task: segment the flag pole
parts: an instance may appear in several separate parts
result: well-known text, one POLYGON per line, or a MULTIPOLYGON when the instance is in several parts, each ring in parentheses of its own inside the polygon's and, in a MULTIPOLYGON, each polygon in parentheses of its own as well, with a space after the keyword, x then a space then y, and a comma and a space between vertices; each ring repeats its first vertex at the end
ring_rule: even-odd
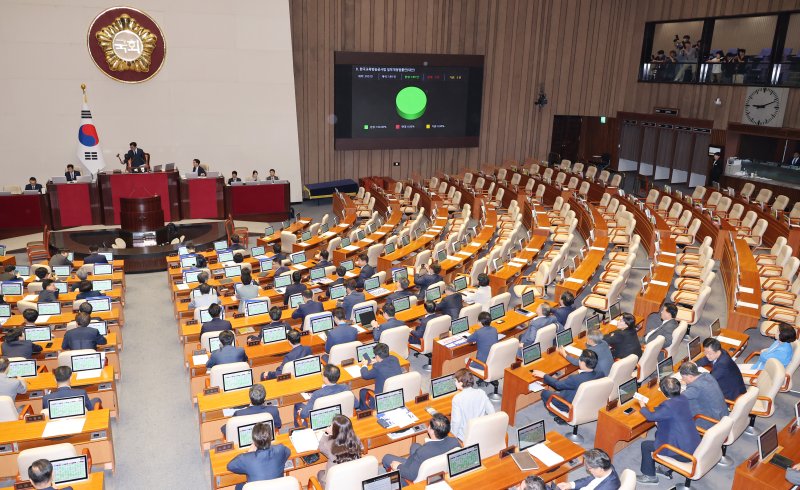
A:
POLYGON ((88 103, 86 92, 86 84, 82 82, 81 87, 83 94, 84 103, 88 103))

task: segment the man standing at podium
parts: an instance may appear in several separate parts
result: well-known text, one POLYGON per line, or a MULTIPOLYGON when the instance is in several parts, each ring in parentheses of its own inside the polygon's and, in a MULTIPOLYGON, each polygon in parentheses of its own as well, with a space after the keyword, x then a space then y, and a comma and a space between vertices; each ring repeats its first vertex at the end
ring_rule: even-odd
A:
POLYGON ((64 175, 67 181, 68 182, 72 182, 77 180, 77 178, 81 176, 81 172, 74 169, 74 165, 72 164, 68 164, 67 166, 67 170, 64 175))
POLYGON ((131 172, 144 172, 146 169, 146 165, 145 152, 137 146, 137 142, 130 142, 130 149, 125 156, 124 163, 131 172))

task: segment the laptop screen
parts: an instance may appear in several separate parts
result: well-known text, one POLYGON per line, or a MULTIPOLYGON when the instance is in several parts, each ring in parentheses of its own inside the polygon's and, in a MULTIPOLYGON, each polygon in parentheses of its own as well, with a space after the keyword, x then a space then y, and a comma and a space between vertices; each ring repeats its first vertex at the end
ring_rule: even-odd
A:
POLYGON ((312 235, 310 231, 305 231, 307 232, 302 233, 301 237, 301 241, 305 242, 311 239, 312 235))
POLYGON ((402 245, 405 246, 409 245, 411 240, 410 236, 407 234, 402 237, 402 245))
POLYGON ((23 377, 35 377, 37 374, 37 366, 35 360, 19 360, 9 362, 9 366, 7 374, 8 378, 23 377))
POLYGON ((325 223, 321 225, 319 231, 320 234, 323 234, 328 232, 330 227, 329 226, 327 223, 325 223))
POLYGON ((251 256, 255 257, 265 255, 266 251, 264 246, 259 246, 255 247, 251 247, 251 256))
POLYGON ((774 424, 758 436, 758 442, 759 452, 761 460, 765 460, 769 458, 772 453, 777 449, 779 444, 777 427, 774 424))
POLYGON ((622 312, 621 311, 621 306, 619 301, 611 305, 609 309, 609 317, 610 319, 614 319, 620 316, 622 312))
POLYGON ((395 251, 396 247, 395 243, 389 243, 391 244, 387 244, 384 249, 384 255, 387 255, 392 253, 395 251))
POLYGON ((333 318, 331 314, 324 315, 310 319, 311 331, 315 334, 324 332, 333 328, 333 318))
POLYGON ((276 327, 262 328, 262 342, 266 344, 286 340, 287 336, 285 327, 281 326, 276 327))
POLYGON ((392 269, 392 278, 393 282, 398 282, 403 279, 408 279, 408 270, 405 268, 400 268, 396 269, 392 269))
POLYGON ((385 473, 385 474, 362 481, 362 490, 399 490, 401 487, 401 483, 399 471, 385 473))
POLYGON ((455 278, 453 282, 454 287, 457 292, 463 291, 463 290, 467 288, 468 284, 468 276, 460 276, 456 278, 455 278))
POLYGON ((4 245, 0 245, 0 256, 4 256, 6 251, 6 246, 4 245))
POLYGON ((111 264, 97 264, 97 263, 93 265, 93 275, 109 275, 113 273, 113 268, 111 264))
POLYGON ((61 310, 60 303, 56 302, 47 302, 41 303, 37 303, 37 310, 40 315, 56 315, 60 314, 61 310))
POLYGON ((362 362, 365 358, 371 359, 375 359, 374 352, 374 348, 377 342, 373 342, 359 346, 356 348, 357 358, 358 362, 362 362))
POLYGON ((91 321, 88 326, 88 327, 97 329, 100 334, 104 336, 107 335, 108 331, 107 326, 107 322, 105 321, 91 321))
POLYGON ((311 410, 309 413, 309 417, 312 430, 321 430, 330 426, 334 417, 342 414, 341 405, 336 405, 316 410, 311 410))
POLYGON ((391 391, 380 394, 376 394, 376 408, 378 414, 390 411, 404 406, 404 396, 403 389, 402 388, 391 391))
POLYGON ((24 332, 25 340, 33 342, 49 342, 52 338, 51 331, 49 326, 45 326, 43 327, 25 327, 24 332))
POLYGON ((11 295, 18 296, 22 295, 23 291, 23 281, 4 281, 0 286, 0 293, 4 295, 11 295))
POLYGON ((364 289, 368 291, 371 291, 380 287, 380 277, 369 277, 371 278, 365 280, 364 285, 364 289))
POLYGON ((353 316, 357 323, 363 325, 367 325, 371 324, 372 320, 376 319, 374 311, 372 306, 366 306, 353 311, 353 316))
POLYGON ((233 261, 234 257, 233 256, 233 252, 229 250, 221 250, 217 252, 218 262, 222 262, 221 263, 233 261))
POLYGON ((177 253, 180 255, 187 255, 189 252, 187 247, 185 246, 180 246, 178 249, 177 253))
POLYGON ((621 405, 626 403, 632 399, 638 388, 636 378, 631 378, 631 379, 619 385, 619 404, 621 405))
POLYGON ((30 266, 28 265, 16 265, 16 270, 20 277, 26 277, 30 275, 30 266))
POLYGON ((599 314, 595 314, 588 317, 587 316, 586 322, 586 326, 587 330, 589 330, 593 328, 599 327, 601 321, 600 318, 599 314))
POLYGON ((76 355, 70 357, 72 370, 74 372, 102 369, 102 356, 100 352, 76 355))
POLYGON ((272 226, 269 226, 265 227, 265 233, 264 231, 265 236, 268 236, 273 234, 274 233, 274 229, 272 226))
POLYGON ((571 329, 567 329, 557 334, 556 339, 557 345, 561 347, 565 347, 573 343, 572 331, 571 329))
POLYGON ((428 288, 425 293, 425 297, 426 301, 434 301, 438 300, 441 296, 441 291, 439 287, 435 287, 431 288, 428 288))
POLYGON ((313 356, 304 358, 294 361, 294 365, 295 377, 300 377, 321 372, 321 364, 319 356, 313 356))
POLYGON ((340 248, 345 248, 350 246, 350 238, 348 237, 343 237, 340 242, 340 248))
POLYGON ((300 264, 306 262, 306 257, 305 252, 296 252, 298 253, 293 253, 290 255, 290 259, 293 264, 300 264))
POLYGON ((357 238, 359 241, 364 239, 366 235, 366 234, 364 230, 361 230, 357 232, 357 238))
POLYGON ((273 260, 270 258, 266 259, 263 259, 259 261, 259 265, 260 269, 262 272, 266 272, 272 269, 273 264, 273 260))
MULTIPOLYGON (((252 445, 252 432, 254 427, 258 422, 253 423, 239 426, 237 430, 238 442, 239 447, 248 447, 252 445)), ((269 428, 269 432, 274 436, 274 423, 271 419, 260 423, 266 423, 269 428)))
POLYGON ((8 304, 0 304, 0 318, 10 317, 11 315, 11 306, 8 304))
POLYGON ((545 429, 544 420, 540 420, 538 421, 518 429, 518 450, 523 451, 531 447, 544 442, 546 438, 545 435, 545 429))
POLYGON ((87 299, 87 303, 89 303, 92 307, 92 312, 105 312, 111 310, 111 302, 110 298, 106 297, 100 297, 96 298, 91 298, 87 299))
POLYGON ((407 296, 401 298, 395 299, 392 303, 395 309, 395 313, 399 313, 406 310, 410 309, 410 298, 407 296))
POLYGON ((445 249, 442 249, 438 251, 437 256, 437 261, 440 263, 445 261, 447 257, 447 253, 445 249))
POLYGON ((288 286, 291 282, 292 281, 291 274, 285 274, 279 276, 275 278, 274 283, 274 287, 277 288, 283 288, 288 286))
POLYGON ((354 264, 353 260, 348 260, 340 262, 340 266, 342 266, 348 272, 353 270, 354 268, 354 264))
POLYGON ((534 343, 522 348, 522 359, 524 364, 527 365, 540 359, 541 357, 541 348, 539 343, 534 343))
POLYGON ((269 301, 256 300, 254 301, 246 301, 245 310, 246 316, 253 316, 265 314, 269 313, 269 301))
POLYGON ((54 485, 60 485, 88 479, 88 459, 86 455, 83 455, 74 457, 55 460, 50 461, 53 468, 52 476, 54 485))
POLYGON ((481 465, 481 461, 479 445, 475 444, 447 454, 449 476, 452 478, 472 470, 479 468, 481 465))
MULTIPOLYGON (((92 291, 98 291, 103 292, 112 290, 112 280, 92 280, 92 291)), ((189 282, 197 282, 196 278, 200 271, 194 272, 194 281, 186 281, 189 282)), ((187 275, 192 273, 186 273, 187 275)))
POLYGON ((658 376, 659 382, 665 377, 671 376, 674 373, 672 356, 664 359, 658 363, 658 376))
POLYGON ((302 294, 294 294, 289 297, 289 307, 293 309, 297 308, 301 303, 302 305, 303 299, 302 294))
POLYGON ((457 391, 457 389, 454 375, 451 374, 431 379, 431 394, 434 399, 457 391))
MULTIPOLYGON (((113 261, 113 253, 111 252, 98 252, 98 254, 104 256, 109 263, 113 261)), ((73 260, 71 257, 70 260, 73 260)))
POLYGON ((719 336, 721 332, 721 327, 720 320, 718 317, 711 325, 711 337, 715 337, 719 336))
POLYGON ((225 249, 229 248, 228 247, 228 243, 224 240, 220 240, 222 241, 217 241, 213 243, 214 249, 217 251, 225 249))
POLYGON ((535 293, 533 290, 529 290, 525 292, 524 292, 521 299, 523 309, 524 308, 525 308, 533 303, 534 303, 535 297, 535 293))
POLYGON ((252 368, 244 370, 223 374, 222 378, 223 390, 226 392, 250 387, 253 383, 252 368))
POLYGON ((240 276, 241 274, 241 270, 242 270, 240 265, 237 265, 233 266, 225 267, 224 271, 227 278, 236 277, 240 276))
POLYGON ((325 268, 323 267, 318 267, 310 270, 310 279, 313 280, 318 280, 324 278, 326 274, 325 273, 325 268))
POLYGON ((701 354, 702 350, 701 338, 698 336, 696 336, 690 340, 688 346, 689 361, 696 359, 701 354))
POLYGON ((75 397, 71 397, 55 399, 50 400, 48 405, 49 417, 51 420, 70 417, 84 416, 86 411, 85 404, 85 399, 82 395, 75 397))
POLYGON ((182 268, 195 267, 197 266, 197 259, 195 255, 189 255, 191 256, 183 257, 180 259, 181 265, 182 268))
POLYGON ((469 329, 469 321, 468 317, 462 317, 451 321, 450 330, 452 335, 456 335, 465 332, 469 329))
POLYGON ((66 294, 68 291, 68 287, 67 283, 63 282, 56 282, 54 283, 53 283, 60 295, 61 294, 66 294))
POLYGON ((505 308, 504 303, 500 303, 490 307, 490 316, 492 321, 496 320, 505 316, 505 308))
POLYGON ((52 271, 58 276, 63 277, 70 276, 71 274, 71 267, 67 265, 63 266, 54 266, 52 267, 52 271))
POLYGON ((345 285, 341 284, 336 284, 338 285, 333 286, 329 289, 330 299, 335 300, 344 297, 346 293, 346 289, 345 285))

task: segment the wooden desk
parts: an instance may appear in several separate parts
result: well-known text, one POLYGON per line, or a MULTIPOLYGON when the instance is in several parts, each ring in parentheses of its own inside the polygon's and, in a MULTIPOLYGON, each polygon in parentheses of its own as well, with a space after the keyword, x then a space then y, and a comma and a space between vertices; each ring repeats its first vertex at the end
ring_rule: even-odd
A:
POLYGON ((0 264, 3 268, 7 265, 16 265, 16 260, 15 256, 11 255, 1 255, 0 258, 0 264))
MULTIPOLYGON (((786 470, 767 462, 760 462, 752 471, 747 468, 747 461, 745 460, 736 468, 733 482, 732 490, 750 490, 754 489, 765 490, 788 490, 794 486, 785 479, 786 470)), ((779 444, 782 448, 779 453, 797 463, 800 458, 800 431, 790 434, 790 429, 792 421, 779 432, 778 439, 779 444)))
POLYGON ((569 277, 555 286, 554 298, 560 298, 563 292, 570 291, 576 299, 580 293, 590 282, 605 258, 610 241, 608 235, 608 226, 602 215, 593 204, 588 204, 588 211, 572 196, 569 201, 571 210, 575 210, 578 221, 577 229, 585 242, 590 236, 590 231, 594 231, 595 240, 583 259, 569 277))
MULTIPOLYGON (((617 407, 609 412, 604 406, 598 413, 598 417, 595 442, 595 447, 604 450, 612 459, 615 454, 629 445, 637 438, 646 434, 656 424, 646 420, 641 413, 638 401, 634 399, 623 405, 617 407), (634 408, 633 412, 627 415, 623 412, 629 408, 634 408)), ((652 387, 644 385, 637 391, 650 399, 648 405, 652 410, 667 398, 660 392, 658 384, 652 387)))
MULTIPOLYGON (((109 410, 111 418, 118 418, 118 401, 114 371, 112 366, 104 367, 100 376, 94 378, 78 379, 77 373, 73 373, 69 385, 74 388, 82 388, 86 390, 90 398, 100 398, 103 408, 109 410)), ((56 389, 57 385, 55 378, 51 371, 46 373, 40 373, 35 377, 23 379, 27 382, 27 393, 18 395, 15 402, 18 407, 28 404, 32 407, 35 413, 40 413, 42 409, 42 398, 45 392, 49 392, 56 389)))
POLYGON ((265 220, 270 221, 283 220, 289 217, 290 203, 290 183, 286 181, 278 181, 275 183, 257 182, 249 182, 244 185, 230 186, 225 186, 224 190, 225 198, 225 214, 230 215, 235 219, 258 220, 265 220))
MULTIPOLYGON (((104 490, 104 472, 94 472, 89 474, 89 478, 85 481, 69 484, 68 486, 75 490, 104 490)), ((4 487, 0 490, 14 490, 13 486, 9 487, 4 487)), ((55 488, 66 488, 63 484, 55 488)))
POLYGON ((757 326, 760 320, 761 296, 761 284, 757 265, 752 250, 744 239, 735 238, 732 234, 730 239, 722 243, 723 253, 720 268, 727 299, 728 315, 727 328, 740 332, 757 326), (740 272, 737 280, 737 270, 740 272))
POLYGON ((159 195, 165 221, 174 221, 180 219, 179 176, 176 170, 169 171, 146 173, 100 173, 97 178, 101 193, 104 224, 109 225, 120 224, 120 198, 140 198, 159 195))
POLYGON ((385 271, 389 274, 395 262, 403 263, 408 260, 409 255, 427 248, 430 244, 437 240, 446 225, 448 217, 446 208, 443 206, 438 209, 438 213, 432 225, 418 238, 410 243, 406 246, 397 249, 392 253, 378 257, 378 271, 385 271))
MULTIPOLYGON (((309 226, 312 220, 309 218, 299 218, 296 222, 289 224, 291 225, 283 230, 276 230, 269 236, 258 237, 256 241, 258 246, 269 246, 276 242, 280 243, 281 232, 286 231, 295 234, 309 226)), ((172 260, 179 263, 179 258, 176 254, 172 260)))
POLYGON ((225 219, 225 206, 223 190, 225 186, 225 181, 221 175, 216 178, 212 178, 202 177, 180 180, 181 212, 184 219, 225 219))
POLYGON ((100 224, 102 222, 100 210, 100 194, 97 182, 78 182, 58 184, 53 184, 51 180, 47 185, 47 192, 49 196, 50 211, 52 216, 54 230, 79 226, 100 224))
POLYGON ((666 298, 674 276, 677 257, 677 245, 674 238, 670 237, 670 228, 664 219, 651 207, 644 204, 644 209, 649 209, 651 215, 655 217, 655 225, 648 219, 645 213, 639 206, 639 201, 633 203, 629 201, 624 203, 636 220, 635 232, 641 236, 641 243, 654 263, 649 283, 643 293, 640 289, 635 298, 633 315, 646 318, 651 314, 658 312, 666 298), (656 233, 660 234, 660 251, 656 256, 656 233))

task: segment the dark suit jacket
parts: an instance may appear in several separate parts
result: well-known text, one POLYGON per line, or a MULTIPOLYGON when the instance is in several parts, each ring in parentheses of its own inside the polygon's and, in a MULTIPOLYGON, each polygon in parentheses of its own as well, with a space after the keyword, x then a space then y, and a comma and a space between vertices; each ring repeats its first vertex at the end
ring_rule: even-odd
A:
POLYGON ((406 325, 405 323, 395 318, 389 318, 387 321, 381 324, 376 328, 372 330, 374 340, 379 341, 382 332, 397 327, 406 325))
POLYGON ((136 151, 130 150, 126 153, 124 161, 126 162, 130 161, 130 164, 132 168, 138 167, 146 164, 145 156, 145 152, 141 148, 137 148, 136 151))
POLYGON ((739 396, 745 393, 746 389, 741 372, 738 366, 728 353, 722 350, 719 358, 713 363, 705 357, 701 358, 696 365, 702 367, 710 367, 712 376, 716 379, 725 398, 729 400, 734 400, 739 396))
POLYGON ((330 353, 331 348, 336 345, 354 341, 357 340, 358 330, 354 327, 348 324, 342 323, 327 332, 326 336, 325 349, 326 353, 330 353))
POLYGON ((269 448, 240 454, 230 461, 226 468, 233 473, 240 474, 246 474, 248 482, 269 480, 279 478, 284 476, 284 466, 291 453, 288 447, 282 444, 274 444, 269 448))
POLYGON ((638 334, 634 328, 626 328, 622 330, 616 330, 604 336, 604 339, 609 345, 615 358, 621 359, 633 354, 640 358, 642 354, 642 348, 638 334))
POLYGON ((330 290, 333 286, 344 283, 344 278, 340 277, 336 278, 332 283, 328 284, 326 294, 327 297, 330 298, 330 290))
POLYGON ((577 308, 574 305, 570 306, 564 306, 556 308, 552 310, 552 314, 556 317, 561 326, 558 330, 561 331, 567 323, 567 317, 577 308))
POLYGON ((301 293, 308 289, 306 285, 302 283, 292 283, 286 287, 283 297, 284 304, 288 305, 290 296, 301 293))
POLYGON ((467 342, 472 343, 477 343, 477 354, 476 358, 480 361, 485 363, 488 357, 491 347, 498 342, 498 333, 496 328, 492 326, 483 326, 467 337, 467 342))
POLYGON ((313 407, 316 400, 321 397, 337 394, 349 390, 349 386, 345 384, 335 384, 333 385, 325 385, 313 392, 307 402, 301 410, 300 415, 301 418, 305 418, 309 417, 309 412, 313 407))
POLYGON ((35 190, 40 192, 41 194, 42 188, 42 184, 38 184, 38 183, 33 186, 30 184, 26 184, 24 190, 27 191, 35 190))
POLYGON ((216 365, 238 362, 247 362, 248 358, 245 352, 244 348, 235 346, 224 346, 212 353, 206 364, 206 368, 209 369, 216 365))
POLYGON ((42 400, 42 408, 48 408, 51 400, 82 396, 85 401, 85 406, 87 410, 92 410, 93 408, 87 394, 86 390, 82 389, 67 387, 60 387, 46 395, 45 394, 42 400))
POLYGON ((426 274, 414 278, 415 285, 419 287, 420 295, 420 300, 424 299, 424 294, 428 287, 433 284, 441 281, 444 279, 438 274, 426 274))
POLYGON ((374 363, 370 366, 365 366, 361 368, 361 374, 363 379, 370 380, 375 379, 375 393, 379 394, 383 392, 385 380, 396 375, 402 374, 402 369, 397 358, 391 355, 389 357, 379 362, 374 363))
POLYGON ((3 272, 1 273, 0 274, 0 281, 5 281, 18 280, 18 279, 15 272, 3 272))
POLYGON ((199 176, 203 176, 207 175, 207 173, 205 169, 201 166, 198 166, 196 169, 194 168, 191 170, 199 176))
POLYGON ((76 295, 76 299, 78 299, 78 300, 104 296, 102 292, 100 291, 88 291, 86 292, 81 292, 76 295))
POLYGON ((16 341, 5 341, 0 349, 2 355, 9 358, 14 357, 21 357, 27 359, 32 359, 33 355, 42 352, 42 347, 27 340, 18 340, 16 341))
POLYGON ((371 278, 375 273, 375 268, 366 263, 360 270, 359 274, 356 278, 357 285, 359 288, 363 288, 365 280, 371 278))
POLYGON ((95 263, 104 264, 109 263, 105 256, 98 253, 92 253, 84 258, 84 264, 97 264, 95 263))
POLYGON ((69 182, 77 180, 78 179, 76 178, 81 176, 81 172, 76 170, 77 171, 69 172, 65 172, 65 177, 67 180, 69 182))
MULTIPOLYGON (((667 399, 652 411, 647 408, 641 408, 641 412, 645 419, 656 423, 655 447, 657 448, 664 444, 669 444, 690 454, 697 448, 701 439, 694 422, 690 408, 689 401, 682 394, 674 398, 667 399)), ((666 450, 659 453, 666 456, 673 457, 679 456, 671 450, 666 450)))
MULTIPOLYGON (((595 490, 619 490, 621 483, 616 470, 612 468, 612 472, 599 484, 595 488, 595 490)), ((575 489, 583 489, 595 479, 590 475, 575 481, 575 489)))
MULTIPOLYGON (((534 343, 537 334, 540 329, 555 323, 558 324, 558 320, 552 315, 547 316, 539 316, 531 321, 527 329, 520 337, 521 346, 523 347, 534 343)), ((545 350, 551 346, 539 346, 545 350)))
POLYGON ((441 315, 438 313, 433 313, 427 315, 419 320, 419 324, 413 331, 412 329, 412 333, 416 338, 423 339, 424 335, 428 322, 433 319, 441 315))
POLYGON ((97 329, 92 327, 80 327, 67 331, 64 335, 62 345, 62 350, 96 349, 98 345, 106 345, 107 341, 105 337, 101 335, 97 329))
POLYGON ((349 319, 351 318, 353 306, 357 304, 365 301, 365 296, 363 292, 354 291, 342 298, 342 305, 345 314, 345 318, 349 319))
POLYGON ((283 368, 287 363, 292 362, 298 359, 305 357, 311 356, 312 354, 310 347, 299 344, 301 345, 294 346, 288 353, 284 355, 283 361, 276 371, 277 374, 281 374, 283 368))
POLYGON ((397 299, 402 299, 400 298, 408 297, 413 295, 413 293, 407 290, 396 290, 396 291, 386 296, 385 300, 387 304, 392 302, 397 299))
POLYGON ((463 306, 463 296, 458 293, 454 293, 443 298, 436 306, 436 311, 440 312, 451 317, 451 320, 455 320, 459 318, 460 313, 463 306))
POLYGON ((213 318, 208 322, 202 324, 200 335, 208 332, 212 332, 228 330, 232 330, 232 326, 229 321, 217 318, 213 318))
POLYGON ((653 340, 656 337, 660 335, 664 337, 665 341, 663 347, 666 348, 670 346, 672 342, 672 335, 674 331, 678 326, 678 322, 674 319, 671 319, 658 325, 645 335, 648 342, 653 340))
POLYGON ((422 445, 418 445, 412 446, 412 449, 407 460, 398 467, 401 477, 410 481, 414 481, 417 478, 421 464, 425 461, 445 453, 460 446, 458 439, 449 436, 441 440, 432 440, 422 445))
POLYGON ((228 185, 230 185, 234 182, 242 182, 242 179, 238 177, 236 178, 229 178, 228 181, 228 185))
POLYGON ((298 306, 296 310, 292 314, 292 318, 297 319, 304 319, 307 315, 315 313, 323 312, 324 310, 323 304, 320 302, 312 300, 298 306))
MULTIPOLYGON (((614 360, 609 347, 607 343, 602 342, 594 346, 587 346, 588 349, 596 353, 598 357, 598 362, 595 369, 600 375, 602 377, 607 376, 612 364, 613 364, 614 360)), ((579 366, 579 358, 569 355, 568 354, 567 360, 575 366, 579 366)))
POLYGON ((58 297, 59 291, 41 290, 38 295, 38 302, 58 302, 58 297))
POLYGON ((328 260, 321 260, 315 264, 314 269, 327 267, 329 266, 333 266, 334 264, 328 260))
POLYGON ((589 372, 579 372, 562 379, 556 379, 549 375, 544 376, 544 382, 558 391, 559 396, 570 402, 572 402, 579 387, 582 383, 600 378, 601 377, 599 373, 595 371, 591 371, 589 372))

